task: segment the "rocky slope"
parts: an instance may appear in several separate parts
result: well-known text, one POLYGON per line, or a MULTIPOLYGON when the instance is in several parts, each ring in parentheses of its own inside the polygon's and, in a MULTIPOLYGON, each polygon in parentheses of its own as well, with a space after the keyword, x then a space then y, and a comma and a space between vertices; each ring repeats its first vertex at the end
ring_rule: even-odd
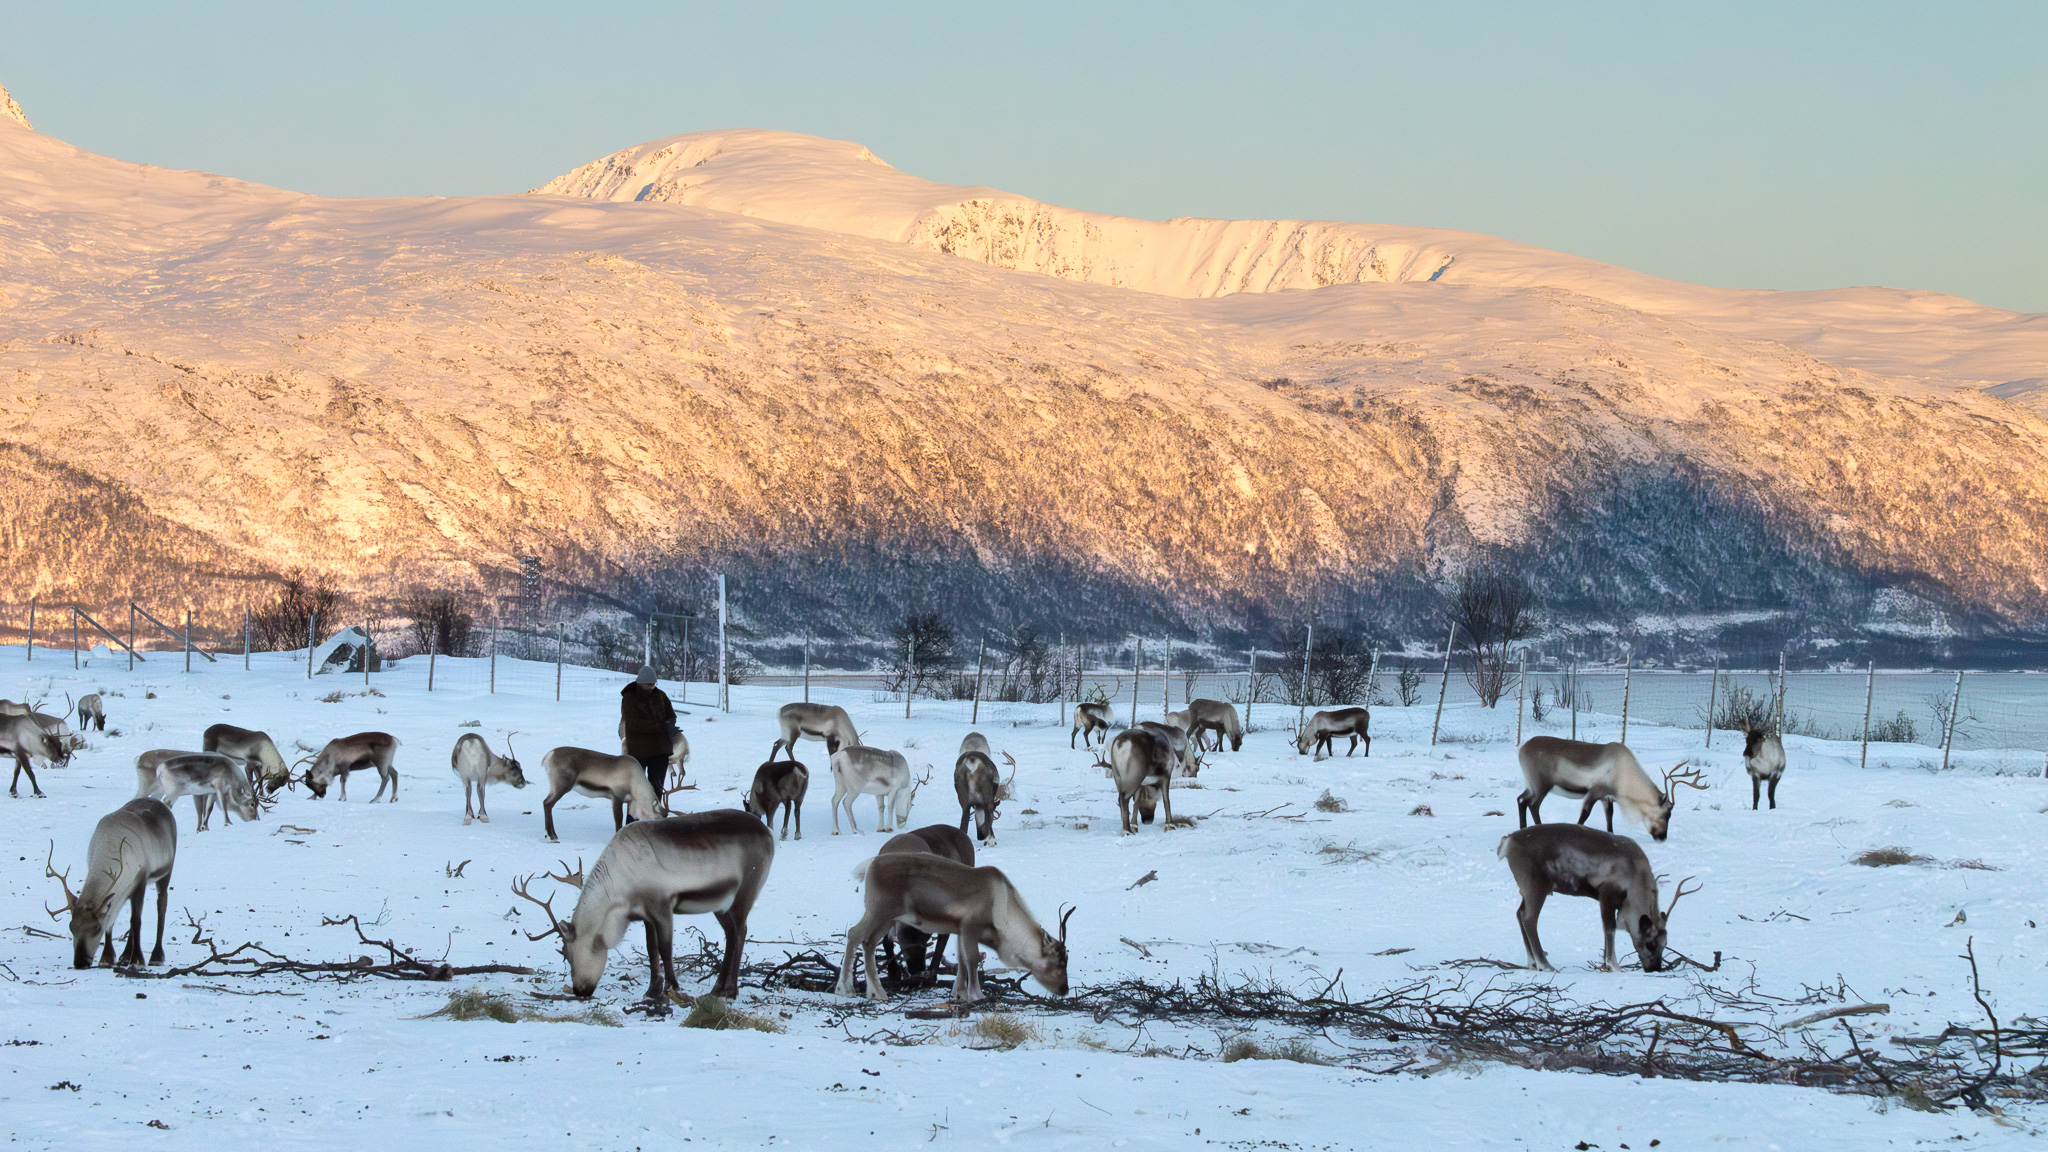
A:
MULTIPOLYGON (((1557 282, 1486 271, 1485 248, 1442 247, 1450 270, 1421 242, 1383 282, 1331 282, 1312 291, 1224 291, 1214 262, 1181 260, 1177 291, 1143 291, 958 258, 850 193, 834 219, 776 204, 652 196, 588 169, 533 195, 465 199, 331 200, 101 158, 0 120, 0 483, 8 596, 106 605, 135 593, 228 618, 279 568, 309 565, 374 598, 426 582, 503 595, 517 555, 541 554, 558 580, 624 599, 694 596, 707 566, 724 567, 756 624, 868 633, 907 607, 1077 629, 1267 627, 1310 613, 1418 633, 1429 580, 1480 547, 1518 552, 1563 618, 1614 621, 1638 614, 1788 608, 1851 623, 1888 587, 1988 621, 2035 622, 2048 602, 2048 419, 1982 390, 1981 366, 2012 358, 2044 319, 1857 291, 1831 305, 1845 324, 1802 341, 1762 339, 1728 317, 1796 314, 1799 301, 1703 307, 1704 319, 1586 289, 1587 262, 1554 256, 1557 282), (1876 336, 1834 351, 1855 322, 1876 336)), ((1281 289, 1329 264, 1310 259, 1232 282, 1281 289)), ((819 203, 824 193, 796 173, 788 203, 819 203)), ((887 188, 902 174, 858 159, 887 188)))

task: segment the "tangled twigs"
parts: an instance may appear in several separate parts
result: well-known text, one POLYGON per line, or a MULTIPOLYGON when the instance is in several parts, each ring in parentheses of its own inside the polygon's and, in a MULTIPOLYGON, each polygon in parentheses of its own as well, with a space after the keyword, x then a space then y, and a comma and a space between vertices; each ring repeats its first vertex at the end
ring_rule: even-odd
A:
POLYGON ((532 975, 533 968, 501 964, 458 966, 422 961, 389 940, 368 939, 356 915, 337 918, 322 917, 323 926, 352 925, 362 945, 385 949, 389 960, 380 964, 368 955, 342 962, 319 962, 296 960, 250 941, 224 951, 203 927, 203 918, 194 918, 188 909, 183 913, 193 934, 190 943, 207 948, 208 956, 197 963, 153 972, 135 969, 116 969, 117 974, 131 978, 166 979, 196 976, 209 978, 290 975, 303 979, 345 982, 367 977, 401 980, 445 981, 457 976, 485 974, 532 975))

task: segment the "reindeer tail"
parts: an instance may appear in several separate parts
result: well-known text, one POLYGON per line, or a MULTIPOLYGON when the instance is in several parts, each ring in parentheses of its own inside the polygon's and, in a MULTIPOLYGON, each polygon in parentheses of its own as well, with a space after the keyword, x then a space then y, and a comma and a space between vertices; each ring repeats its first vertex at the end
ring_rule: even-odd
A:
POLYGON ((867 874, 873 862, 873 858, 869 858, 858 863, 852 870, 852 876, 858 882, 865 882, 867 874))
POLYGON ((1497 846, 1497 857, 1504 859, 1507 857, 1507 852, 1510 836, 1503 836, 1497 846))

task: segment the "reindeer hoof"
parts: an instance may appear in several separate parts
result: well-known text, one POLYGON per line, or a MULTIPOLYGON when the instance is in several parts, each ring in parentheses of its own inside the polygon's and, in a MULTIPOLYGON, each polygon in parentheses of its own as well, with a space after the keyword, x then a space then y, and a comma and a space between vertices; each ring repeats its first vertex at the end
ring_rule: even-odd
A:
POLYGON ((470 826, 473 822, 472 818, 466 815, 463 821, 463 826, 470 826))
POLYGON ((486 823, 490 822, 488 815, 480 813, 476 818, 481 822, 486 823))

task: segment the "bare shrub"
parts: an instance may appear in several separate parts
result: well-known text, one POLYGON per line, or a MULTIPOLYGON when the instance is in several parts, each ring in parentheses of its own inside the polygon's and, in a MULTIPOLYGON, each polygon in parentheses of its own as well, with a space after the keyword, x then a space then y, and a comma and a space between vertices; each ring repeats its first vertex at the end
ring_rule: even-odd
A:
POLYGON ((886 690, 892 693, 905 692, 913 696, 927 693, 944 676, 954 670, 956 663, 956 639, 953 629, 937 613, 912 613, 891 630, 892 652, 887 670, 886 690))
POLYGON ((1776 718, 1772 700, 1768 695, 1758 693, 1743 685, 1731 683, 1716 702, 1711 722, 1714 729, 1744 731, 1753 729, 1770 733, 1776 733, 1776 718))
POLYGON ((706 995, 697 998, 692 1004, 689 1012, 681 1023, 681 1027, 714 1030, 750 1030, 768 1033, 780 1033, 785 1030, 779 1022, 734 1008, 723 998, 711 995, 706 995))
MULTIPOLYGON (((1279 702, 1299 706, 1346 705, 1367 703, 1372 686, 1368 683, 1371 666, 1371 652, 1340 635, 1327 634, 1309 653, 1306 671, 1297 659, 1283 659, 1274 674, 1279 683, 1279 702)), ((1304 632, 1294 634, 1289 641, 1290 650, 1299 654, 1308 637, 1304 632)))
POLYGON ((1245 1060, 1283 1060, 1306 1064, 1323 1065, 1329 1063, 1307 1039, 1297 1037, 1264 1046, 1249 1037, 1239 1036, 1225 1042, 1219 1054, 1221 1062, 1230 1063, 1245 1060))
POLYGON ((1919 734, 1916 723, 1901 709, 1893 718, 1876 720, 1872 725, 1869 732, 1869 739, 1874 742, 1889 743, 1917 743, 1919 734))
POLYGON ((307 637, 308 618, 315 615, 320 620, 334 621, 339 614, 340 596, 324 574, 309 574, 300 567, 286 572, 278 581, 278 589, 269 600, 251 612, 252 646, 265 651, 288 651, 302 647, 307 637))
POLYGON ((1851 859, 1853 863, 1870 867, 1883 867, 1921 864, 1931 862, 1933 858, 1927 855, 1913 853, 1907 848, 1895 846, 1889 846, 1863 851, 1851 859))
POLYGON ((1001 1013, 989 1013, 978 1018, 968 1031, 1000 1050, 1008 1050, 1039 1039, 1039 1034, 1034 1026, 1013 1016, 1001 1013))
POLYGON ((1327 813, 1339 813, 1351 811, 1346 801, 1333 795, 1329 790, 1325 789, 1313 804, 1315 810, 1327 813))
POLYGON ((1410 662, 1403 664, 1397 676, 1396 683, 1398 697, 1402 707, 1412 707, 1420 701, 1424 679, 1423 673, 1418 665, 1410 662))
POLYGON ((454 592, 437 590, 415 590, 406 598, 401 611, 411 619, 409 634, 415 652, 433 651, 444 655, 469 656, 474 626, 472 615, 462 609, 460 600, 454 592))
POLYGON ((1472 647, 1472 655, 1464 676, 1483 705, 1492 709, 1518 682, 1512 655, 1513 646, 1533 633, 1536 626, 1533 597, 1527 578, 1495 557, 1473 563, 1458 575, 1446 598, 1444 611, 1472 647))

